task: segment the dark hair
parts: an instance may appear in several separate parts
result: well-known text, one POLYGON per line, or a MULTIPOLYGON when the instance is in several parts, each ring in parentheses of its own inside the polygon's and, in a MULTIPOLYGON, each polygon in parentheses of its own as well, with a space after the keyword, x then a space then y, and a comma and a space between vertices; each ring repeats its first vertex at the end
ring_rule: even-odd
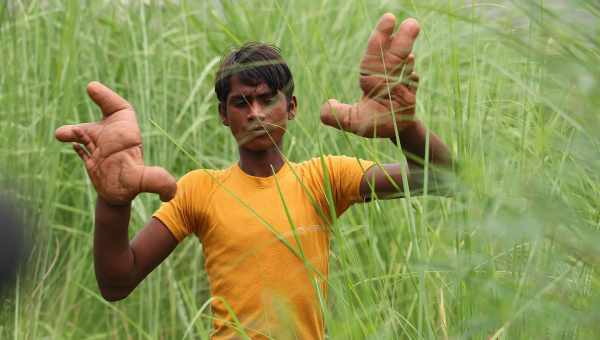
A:
POLYGON ((243 84, 253 86, 265 82, 272 91, 276 92, 281 90, 286 96, 288 103, 291 101, 294 89, 294 84, 292 75, 288 66, 280 54, 280 50, 275 46, 263 43, 255 42, 250 42, 232 51, 225 56, 217 72, 215 82, 215 91, 218 99, 221 103, 225 103, 231 89, 231 77, 236 75, 243 84))

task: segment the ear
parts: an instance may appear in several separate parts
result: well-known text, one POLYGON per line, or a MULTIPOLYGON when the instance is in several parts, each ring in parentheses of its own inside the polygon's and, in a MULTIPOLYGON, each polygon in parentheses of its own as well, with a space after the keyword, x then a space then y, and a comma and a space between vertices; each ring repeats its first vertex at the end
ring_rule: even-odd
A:
POLYGON ((293 120, 295 117, 297 110, 297 100, 296 96, 292 96, 289 102, 288 103, 288 120, 293 120))
POLYGON ((226 108, 226 104, 219 102, 218 108, 219 112, 219 115, 221 119, 222 124, 226 126, 229 126, 228 116, 227 115, 226 108))

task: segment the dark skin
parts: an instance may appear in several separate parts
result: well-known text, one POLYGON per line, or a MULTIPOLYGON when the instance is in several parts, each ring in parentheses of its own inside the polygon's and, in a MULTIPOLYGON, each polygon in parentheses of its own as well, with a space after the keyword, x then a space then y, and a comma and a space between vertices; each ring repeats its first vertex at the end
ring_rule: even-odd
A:
MULTIPOLYGON (((56 130, 56 137, 63 142, 73 142, 75 150, 83 161, 98 193, 94 237, 94 261, 97 281, 102 295, 106 300, 113 301, 125 298, 157 266, 176 248, 177 241, 162 222, 152 217, 130 242, 128 232, 131 210, 131 200, 140 192, 155 192, 167 200, 174 195, 173 179, 164 169, 144 166, 141 154, 141 140, 134 111, 130 104, 111 90, 98 83, 88 85, 88 93, 103 111, 104 116, 101 122, 64 126, 56 130), (118 176, 118 172, 137 174, 129 177, 118 176)), ((418 23, 413 19, 406 19, 394 35, 395 17, 386 13, 380 20, 369 40, 367 50, 361 64, 361 87, 363 95, 359 102, 349 105, 330 100, 321 109, 321 119, 324 124, 368 138, 385 138, 400 146, 409 159, 408 167, 398 163, 370 167, 360 182, 360 193, 366 199, 399 197, 404 192, 419 193, 423 182, 423 163, 427 134, 429 139, 428 163, 437 168, 450 167, 450 154, 446 145, 414 117, 414 110, 418 78, 414 71, 414 57, 411 51, 419 30, 418 23), (403 188, 402 175, 408 180, 409 188, 403 188)), ((281 91, 273 91, 265 83, 243 84, 233 75, 230 92, 225 103, 219 103, 219 113, 223 124, 229 127, 239 146, 240 168, 250 175, 262 177, 270 176, 281 168, 285 161, 280 152, 288 121, 294 119, 297 108, 297 100, 294 96, 288 100, 281 91)))
POLYGON ((429 175, 437 174, 429 177, 433 191, 442 191, 443 184, 439 179, 438 170, 451 167, 451 159, 449 149, 440 138, 427 130, 423 123, 415 118, 416 93, 419 78, 414 71, 414 56, 412 49, 420 30, 418 22, 411 18, 404 20, 394 34, 396 20, 392 14, 387 13, 381 17, 369 39, 366 50, 361 62, 360 86, 363 92, 362 98, 354 104, 345 104, 331 98, 321 109, 321 119, 324 124, 367 138, 386 138, 401 146, 409 164, 395 163, 371 167, 363 177, 360 187, 360 194, 367 200, 374 197, 381 198, 403 197, 405 192, 420 193, 424 183, 423 165, 427 153, 428 159, 426 163, 430 164, 429 175), (403 188, 402 175, 407 177, 408 188, 403 188), (426 150, 426 142, 429 138, 429 150, 426 150))
POLYGON ((245 172, 256 177, 267 177, 273 174, 272 166, 276 172, 284 165, 284 160, 280 152, 288 121, 295 117, 298 99, 294 96, 288 101, 282 91, 274 92, 264 82, 257 85, 249 85, 241 83, 237 76, 232 76, 231 81, 231 89, 226 102, 219 105, 219 112, 222 123, 229 127, 238 144, 240 157, 239 166, 245 172))

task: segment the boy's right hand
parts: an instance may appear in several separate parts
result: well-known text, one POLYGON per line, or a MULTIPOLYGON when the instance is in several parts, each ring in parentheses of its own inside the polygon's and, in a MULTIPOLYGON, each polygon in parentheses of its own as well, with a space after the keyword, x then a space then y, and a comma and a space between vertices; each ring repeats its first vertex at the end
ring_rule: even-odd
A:
POLYGON ((73 148, 84 162, 88 174, 99 196, 112 205, 125 205, 132 201, 139 192, 150 192, 159 194, 162 201, 168 201, 174 197, 177 187, 175 179, 164 169, 160 167, 148 167, 144 166, 141 136, 134 109, 129 103, 109 88, 98 82, 92 82, 87 87, 88 95, 102 109, 103 117, 99 122, 62 126, 55 131, 56 138, 61 142, 73 142, 73 148))

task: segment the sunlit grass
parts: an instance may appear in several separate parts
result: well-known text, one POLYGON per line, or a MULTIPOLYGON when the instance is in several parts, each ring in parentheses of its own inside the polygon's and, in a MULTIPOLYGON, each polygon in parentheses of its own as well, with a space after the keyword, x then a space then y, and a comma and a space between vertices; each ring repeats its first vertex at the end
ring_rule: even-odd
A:
MULTIPOLYGON (((399 160, 402 154, 390 143, 348 136, 319 124, 319 107, 328 97, 351 102, 359 97, 358 64, 372 26, 383 12, 390 11, 400 18, 410 15, 419 19, 423 30, 415 51, 421 81, 417 108, 419 117, 449 144, 457 160, 457 193, 448 199, 431 196, 356 205, 336 222, 331 253, 327 331, 331 339, 503 338, 508 339, 566 338, 589 339, 600 335, 600 276, 600 144, 599 121, 600 7, 593 1, 580 0, 561 7, 550 1, 478 3, 471 7, 460 1, 329 1, 171 2, 125 3, 121 2, 38 1, 8 1, 0 4, 0 174, 1 186, 28 208, 27 218, 34 226, 34 250, 14 291, 0 306, 0 335, 2 339, 203 338, 210 330, 209 291, 200 248, 196 240, 186 240, 128 299, 111 305, 102 300, 95 283, 91 253, 95 193, 76 154, 53 139, 53 129, 62 124, 99 119, 99 112, 85 95, 86 82, 97 79, 114 88, 135 105, 143 134, 146 163, 164 166, 178 177, 197 167, 222 168, 237 160, 236 142, 219 122, 212 87, 217 57, 242 42, 255 39, 279 45, 294 74, 300 111, 288 133, 284 153, 294 162, 325 154, 344 154, 384 162, 399 160)), ((135 200, 131 235, 144 224, 159 203, 157 196, 142 195, 135 200)))

